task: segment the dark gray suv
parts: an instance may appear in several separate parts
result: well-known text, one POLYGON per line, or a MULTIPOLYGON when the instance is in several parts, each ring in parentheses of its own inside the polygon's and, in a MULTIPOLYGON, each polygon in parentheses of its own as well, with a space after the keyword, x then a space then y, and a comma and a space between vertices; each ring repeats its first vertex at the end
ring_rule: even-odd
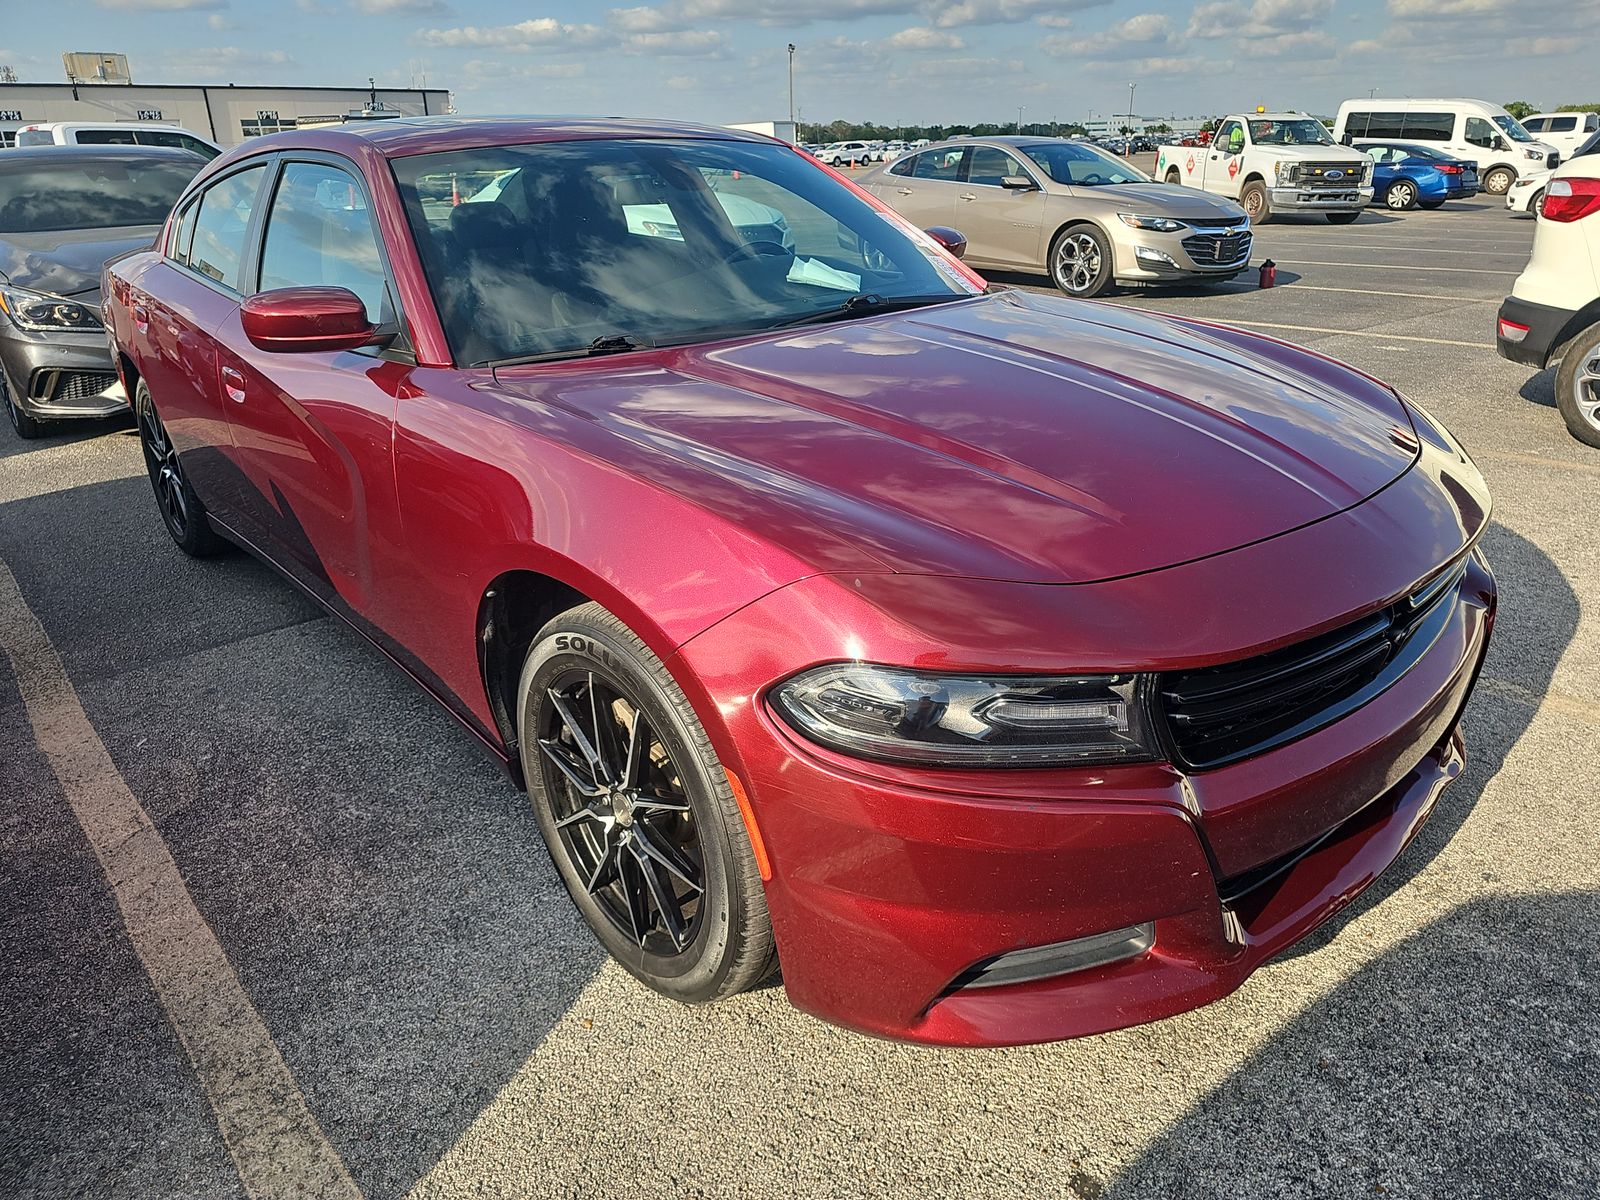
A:
POLYGON ((108 416, 126 408, 127 402, 115 372, 100 317, 100 275, 105 261, 152 243, 175 200, 206 160, 188 151, 136 146, 56 146, 0 150, 0 395, 19 436, 41 436, 49 420, 108 416))

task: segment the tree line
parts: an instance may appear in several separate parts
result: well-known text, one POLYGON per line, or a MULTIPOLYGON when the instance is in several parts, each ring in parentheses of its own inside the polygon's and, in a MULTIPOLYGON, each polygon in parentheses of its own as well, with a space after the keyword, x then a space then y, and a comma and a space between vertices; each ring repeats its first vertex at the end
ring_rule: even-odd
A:
MULTIPOLYGON (((937 141, 960 136, 987 137, 1017 134, 1048 137, 1083 135, 1088 132, 1085 125, 1075 122, 997 122, 944 125, 890 125, 835 120, 828 123, 799 122, 796 133, 800 142, 811 144, 856 140, 865 141, 937 141)), ((1171 126, 1165 123, 1134 127, 1123 125, 1121 133, 1163 134, 1172 132, 1171 126)))
POLYGON ((1600 102, 1593 103, 1567 104, 1560 105, 1552 109, 1543 109, 1525 100, 1512 100, 1501 105, 1508 113, 1519 121, 1541 112, 1593 112, 1600 113, 1600 102))

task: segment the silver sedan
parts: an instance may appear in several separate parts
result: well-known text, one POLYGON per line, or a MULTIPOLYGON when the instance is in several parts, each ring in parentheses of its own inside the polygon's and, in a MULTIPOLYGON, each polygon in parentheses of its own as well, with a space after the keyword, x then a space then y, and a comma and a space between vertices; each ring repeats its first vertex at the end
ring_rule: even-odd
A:
POLYGON ((1127 162, 1084 143, 1049 138, 1007 137, 942 142, 865 173, 858 182, 920 227, 953 226, 967 238, 966 261, 979 268, 1047 273, 1061 290, 1079 298, 1100 295, 1117 282, 1148 283, 1230 279, 1248 267, 1252 237, 1247 213, 1233 201, 1196 190, 1158 184, 1127 162))

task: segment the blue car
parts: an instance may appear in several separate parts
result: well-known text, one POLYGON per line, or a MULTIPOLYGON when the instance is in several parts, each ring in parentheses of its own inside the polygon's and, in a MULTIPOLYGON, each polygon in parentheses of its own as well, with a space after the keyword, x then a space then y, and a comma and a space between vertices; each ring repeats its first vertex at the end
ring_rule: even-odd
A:
POLYGON ((1354 144, 1374 160, 1374 200, 1395 211, 1414 208, 1437 209, 1447 200, 1469 198, 1477 194, 1479 185, 1476 162, 1457 159, 1429 147, 1410 143, 1363 141, 1354 144))

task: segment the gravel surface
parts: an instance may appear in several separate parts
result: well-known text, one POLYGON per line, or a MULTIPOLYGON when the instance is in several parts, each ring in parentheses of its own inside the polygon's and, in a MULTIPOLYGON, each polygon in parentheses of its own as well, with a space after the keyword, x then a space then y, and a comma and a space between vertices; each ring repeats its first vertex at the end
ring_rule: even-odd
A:
MULTIPOLYGON (((1600 1057, 1594 963, 1600 956, 1600 638, 1591 599, 1600 594, 1600 455, 1568 437, 1553 407, 1550 378, 1498 360, 1492 351, 1494 307, 1526 260, 1533 227, 1487 200, 1413 214, 1370 213, 1349 228, 1296 219, 1262 227, 1255 256, 1279 262, 1279 285, 1124 294, 1115 301, 1239 323, 1344 358, 1395 383, 1449 424, 1481 463, 1497 499, 1486 547, 1502 583, 1502 621, 1466 725, 1471 762, 1415 845, 1348 913, 1213 1006, 1148 1027, 1026 1051, 943 1051, 877 1042, 801 1016, 775 987, 711 1008, 686 1008, 652 995, 604 960, 560 890, 525 806, 468 735, 356 637, 242 554, 195 564, 167 543, 130 430, 114 423, 76 427, 34 444, 0 431, 0 549, 118 769, 155 824, 327 1138, 367 1197, 677 1196, 1428 1197, 1592 1197, 1600 1193, 1600 1057)), ((123 928, 104 875, 33 737, 11 672, 0 655, 0 1110, 0 1197, 226 1197, 244 1194, 206 1098, 123 928)))

